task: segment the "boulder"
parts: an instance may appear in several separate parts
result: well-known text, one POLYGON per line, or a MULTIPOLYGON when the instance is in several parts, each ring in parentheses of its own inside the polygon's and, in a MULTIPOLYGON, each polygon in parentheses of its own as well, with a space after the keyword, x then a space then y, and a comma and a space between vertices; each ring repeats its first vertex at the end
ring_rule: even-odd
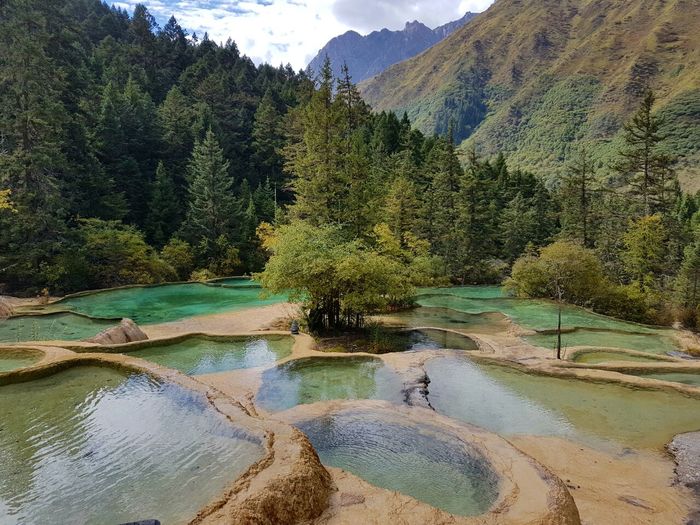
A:
POLYGON ((135 322, 130 319, 124 318, 117 326, 104 330, 93 337, 84 341, 104 345, 122 344, 131 342, 148 340, 148 336, 141 330, 135 322))

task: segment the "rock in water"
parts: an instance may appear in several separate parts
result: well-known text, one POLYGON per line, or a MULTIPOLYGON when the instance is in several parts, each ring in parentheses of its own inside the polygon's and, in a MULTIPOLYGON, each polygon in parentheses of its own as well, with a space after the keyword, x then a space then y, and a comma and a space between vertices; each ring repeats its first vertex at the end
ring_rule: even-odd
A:
POLYGON ((133 320, 126 318, 121 321, 119 325, 105 330, 93 337, 84 341, 94 343, 103 345, 122 344, 131 342, 148 340, 148 336, 143 332, 133 320))

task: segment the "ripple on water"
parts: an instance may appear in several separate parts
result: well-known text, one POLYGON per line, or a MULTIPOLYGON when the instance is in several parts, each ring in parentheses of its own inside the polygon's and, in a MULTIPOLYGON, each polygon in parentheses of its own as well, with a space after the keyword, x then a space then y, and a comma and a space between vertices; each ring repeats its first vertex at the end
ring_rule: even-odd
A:
POLYGON ((264 337, 229 338, 191 337, 175 342, 159 342, 129 353, 129 355, 145 359, 190 375, 208 374, 230 370, 258 367, 271 364, 278 360, 290 355, 294 341, 291 336, 266 336, 264 337))
POLYGON ((368 410, 347 410, 301 423, 297 426, 310 438, 324 464, 346 470, 379 487, 397 491, 454 514, 468 516, 485 514, 498 497, 498 478, 483 455, 449 432, 427 424, 418 424, 392 417, 390 413, 368 410))
POLYGON ((504 435, 524 434, 561 436, 575 439, 590 445, 606 447, 613 445, 649 449, 660 448, 676 434, 700 429, 700 401, 674 392, 635 389, 612 383, 598 383, 570 378, 549 377, 530 374, 504 366, 477 364, 463 356, 452 356, 430 360, 425 367, 431 381, 429 398, 432 405, 438 412, 504 435))
POLYGON ((398 403, 403 402, 403 384, 400 376, 384 364, 380 359, 361 356, 353 357, 319 357, 298 359, 265 371, 262 378, 262 383, 255 401, 268 411, 280 411, 302 404, 308 404, 320 401, 343 399, 381 399, 398 403))
POLYGON ((256 439, 233 427, 196 395, 176 385, 160 383, 140 374, 126 376, 114 370, 94 367, 78 367, 32 382, 0 387, 0 519, 0 523, 65 523, 110 524, 155 518, 169 524, 185 523, 264 453, 256 439))

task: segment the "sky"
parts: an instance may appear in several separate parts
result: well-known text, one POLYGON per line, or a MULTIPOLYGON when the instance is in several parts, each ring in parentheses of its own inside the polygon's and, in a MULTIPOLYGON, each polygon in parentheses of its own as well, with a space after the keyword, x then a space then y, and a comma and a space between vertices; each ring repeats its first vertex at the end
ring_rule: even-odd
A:
POLYGON ((353 29, 362 34, 386 27, 393 30, 402 29, 407 21, 417 20, 434 27, 459 18, 467 11, 480 12, 487 8, 494 0, 139 0, 122 0, 112 2, 132 13, 136 3, 144 3, 162 27, 173 14, 184 29, 201 37, 206 31, 212 40, 223 43, 230 37, 236 42, 241 52, 257 63, 266 62, 276 65, 289 63, 296 69, 303 69, 329 39, 353 29))

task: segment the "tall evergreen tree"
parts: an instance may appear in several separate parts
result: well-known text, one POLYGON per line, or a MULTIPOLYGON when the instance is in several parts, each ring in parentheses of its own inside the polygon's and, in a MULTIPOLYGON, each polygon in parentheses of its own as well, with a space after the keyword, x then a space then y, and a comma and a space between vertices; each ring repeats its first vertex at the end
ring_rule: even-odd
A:
POLYGON ((150 191, 151 196, 148 207, 149 212, 146 223, 146 229, 150 242, 159 248, 163 247, 178 228, 181 218, 180 205, 175 186, 162 161, 158 165, 154 182, 150 191))
POLYGON ((585 248, 592 248, 594 240, 592 214, 593 196, 596 189, 596 170, 594 161, 590 153, 586 148, 581 148, 570 164, 561 184, 562 214, 562 233, 574 240, 579 241, 585 248))
POLYGON ((228 173, 229 165, 212 130, 208 130, 204 139, 195 145, 190 164, 190 175, 189 200, 187 216, 183 226, 185 235, 192 245, 199 247, 205 256, 210 255, 215 248, 216 242, 220 237, 232 242, 237 216, 237 208, 232 189, 234 183, 228 173))
POLYGON ((652 91, 648 91, 645 96, 639 109, 633 117, 624 127, 625 146, 619 159, 613 167, 628 185, 628 194, 639 204, 640 214, 649 215, 658 211, 665 211, 659 208, 666 205, 666 193, 673 184, 674 176, 672 170, 673 159, 660 151, 659 146, 665 138, 661 131, 661 119, 653 114, 653 108, 655 101, 655 96, 652 91))
POLYGON ((61 97, 64 81, 63 73, 51 55, 58 15, 54 4, 32 0, 12 0, 0 3, 0 115, 0 186, 11 191, 17 214, 3 214, 0 221, 0 276, 18 286, 27 286, 40 275, 40 264, 56 250, 62 238, 64 210, 61 198, 61 174, 66 162, 63 146, 65 137, 64 126, 68 119, 61 97))

